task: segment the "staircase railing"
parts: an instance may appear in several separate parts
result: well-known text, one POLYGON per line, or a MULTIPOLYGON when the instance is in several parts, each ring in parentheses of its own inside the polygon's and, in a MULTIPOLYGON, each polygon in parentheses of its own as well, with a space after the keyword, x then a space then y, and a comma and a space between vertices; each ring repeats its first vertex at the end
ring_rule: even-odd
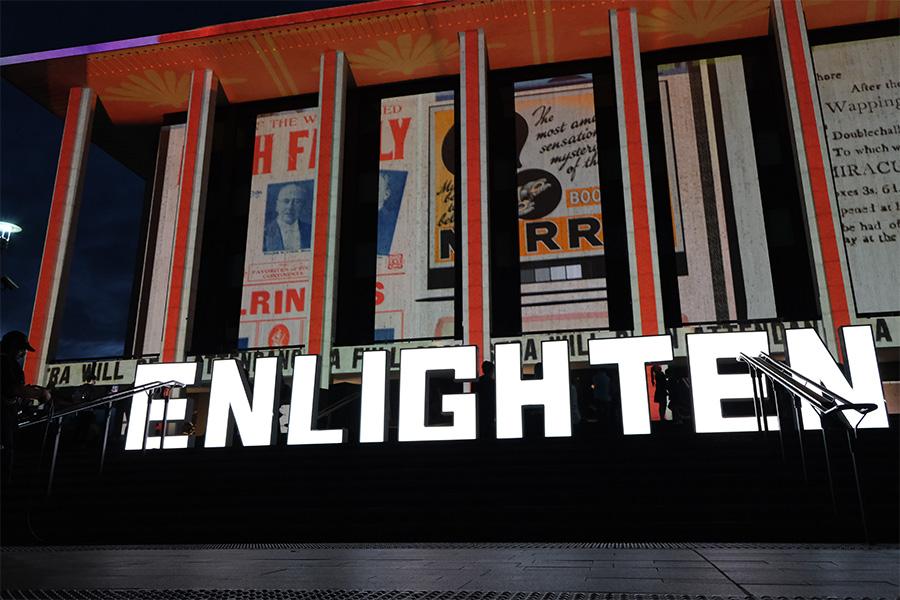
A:
MULTIPOLYGON (((41 454, 45 448, 50 426, 55 419, 56 429, 51 457, 50 469, 46 494, 50 495, 55 474, 60 439, 62 431, 62 419, 68 416, 102 407, 106 409, 105 425, 103 435, 99 469, 102 474, 104 466, 111 422, 113 404, 126 399, 132 398, 135 394, 147 393, 149 399, 152 393, 160 389, 170 390, 174 388, 183 388, 186 384, 173 380, 165 382, 152 382, 129 389, 112 393, 93 400, 57 410, 57 400, 51 400, 48 404, 48 413, 42 416, 29 418, 18 423, 18 427, 21 429, 44 423, 46 424, 41 445, 41 454)), ((147 402, 147 413, 145 423, 149 426, 149 414, 151 402, 147 402)), ((162 428, 164 435, 165 421, 162 428)), ((146 444, 146 430, 144 438, 146 444)))
MULTIPOLYGON (((869 540, 868 529, 855 450, 858 427, 866 415, 876 410, 879 405, 872 403, 855 403, 828 389, 821 381, 816 382, 765 353, 761 353, 754 358, 742 352, 738 360, 747 364, 753 381, 754 409, 759 429, 769 431, 763 403, 766 379, 774 386, 780 386, 791 398, 804 478, 808 482, 808 475, 803 437, 803 428, 801 414, 801 401, 806 401, 820 418, 822 438, 829 488, 833 511, 837 514, 837 507, 826 430, 829 425, 836 425, 844 430, 847 440, 865 541, 869 540), (858 412, 859 418, 854 424, 846 417, 849 412, 858 412)), ((777 399, 773 398, 779 422, 779 436, 783 459, 784 455, 783 429, 777 399)))
MULTIPOLYGON (((27 418, 18 423, 18 428, 22 429, 41 424, 46 424, 41 445, 41 455, 46 447, 51 424, 56 423, 56 430, 51 453, 50 468, 46 494, 51 495, 55 473, 62 427, 62 421, 65 417, 99 408, 105 408, 106 412, 99 466, 99 470, 102 475, 107 453, 113 406, 117 402, 129 399, 138 394, 144 393, 148 394, 148 400, 153 392, 162 389, 168 390, 186 387, 183 383, 172 380, 165 382, 156 381, 129 389, 115 392, 87 402, 60 408, 57 400, 52 400, 46 405, 48 410, 47 414, 27 418)), ((354 391, 327 408, 320 411, 317 418, 327 418, 330 426, 331 415, 360 398, 360 391, 354 391)), ((141 447, 145 448, 149 431, 151 402, 148 401, 145 418, 145 430, 141 447)), ((163 410, 163 416, 160 447, 164 444, 166 425, 167 406, 163 410)), ((169 393, 164 391, 164 403, 168 403, 169 393)))

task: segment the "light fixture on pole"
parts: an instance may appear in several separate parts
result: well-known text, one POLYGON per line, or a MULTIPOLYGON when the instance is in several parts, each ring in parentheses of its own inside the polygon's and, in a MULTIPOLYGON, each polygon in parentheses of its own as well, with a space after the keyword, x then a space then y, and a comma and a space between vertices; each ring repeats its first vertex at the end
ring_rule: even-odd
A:
MULTIPOLYGON (((13 223, 4 221, 0 221, 0 252, 6 249, 10 241, 12 234, 21 232, 23 228, 13 223)), ((0 289, 9 290, 18 289, 18 284, 6 275, 2 275, 0 278, 0 289)))
POLYGON ((10 222, 0 221, 0 239, 4 244, 8 244, 12 235, 12 234, 21 232, 22 228, 15 224, 10 222))

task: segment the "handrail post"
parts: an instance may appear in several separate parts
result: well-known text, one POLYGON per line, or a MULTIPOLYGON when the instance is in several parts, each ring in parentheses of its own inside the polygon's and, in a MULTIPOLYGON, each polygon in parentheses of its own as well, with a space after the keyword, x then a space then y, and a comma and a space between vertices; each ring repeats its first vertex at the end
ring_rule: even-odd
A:
POLYGON ((804 477, 804 481, 808 483, 809 481, 806 463, 805 449, 803 439, 803 432, 802 423, 800 415, 800 400, 799 396, 789 391, 791 398, 794 411, 794 418, 798 437, 800 452, 802 472, 804 477))
MULTIPOLYGON (((760 405, 762 416, 762 421, 765 433, 769 433, 769 427, 766 415, 765 408, 765 401, 767 394, 764 393, 765 389, 763 386, 763 377, 762 373, 757 370, 757 374, 756 375, 759 380, 759 384, 761 392, 760 405)), ((777 402, 773 397, 773 402, 775 402, 777 407, 777 402)), ((776 412, 777 415, 777 409, 776 412)))
POLYGON ((861 489, 858 467, 855 455, 854 443, 850 434, 850 430, 846 430, 846 435, 851 458, 851 462, 853 470, 856 489, 860 512, 861 522, 863 530, 864 538, 866 544, 870 543, 866 514, 861 489))
POLYGON ((824 420, 822 420, 822 426, 821 430, 824 453, 831 501, 833 512, 833 514, 837 515, 837 508, 836 499, 833 481, 831 465, 824 420))
MULTIPOLYGON (((772 401, 775 407, 776 414, 776 418, 778 422, 778 426, 779 444, 782 463, 786 463, 786 457, 783 430, 784 432, 784 424, 781 417, 778 396, 773 384, 771 387, 771 394, 772 401)), ((765 382, 763 374, 760 374, 760 379, 762 385, 765 382)))
POLYGON ((148 399, 145 417, 144 432, 142 442, 142 451, 146 451, 147 447, 147 439, 149 434, 150 418, 151 407, 153 402, 151 390, 146 391, 148 399))
MULTIPOLYGON (((760 418, 760 414, 761 394, 758 390, 756 371, 752 364, 747 363, 752 385, 754 414, 756 419, 758 431, 762 434, 762 424, 760 418)), ((762 420, 765 420, 764 415, 762 420)))
POLYGON ((58 451, 62 427, 62 417, 57 419, 57 426, 51 458, 51 462, 46 495, 50 496, 52 491, 52 487, 55 474, 58 451))
POLYGON ((112 400, 107 405, 106 412, 106 416, 102 442, 101 453, 99 468, 99 474, 102 475, 104 468, 106 454, 111 420, 112 412, 112 400))
POLYGON ((162 396, 163 396, 163 414, 161 431, 160 444, 160 450, 164 449, 164 443, 166 434, 167 422, 167 414, 169 397, 171 389, 169 388, 164 388, 162 396))

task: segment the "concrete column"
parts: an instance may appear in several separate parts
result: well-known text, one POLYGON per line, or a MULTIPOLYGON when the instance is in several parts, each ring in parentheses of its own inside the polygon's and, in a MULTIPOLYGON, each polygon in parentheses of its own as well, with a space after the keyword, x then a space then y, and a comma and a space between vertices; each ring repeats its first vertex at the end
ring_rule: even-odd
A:
POLYGON ((310 288, 310 313, 308 325, 308 354, 321 354, 321 387, 330 386, 331 358, 335 328, 335 311, 337 296, 342 171, 346 97, 350 74, 346 56, 341 51, 328 51, 322 55, 320 62, 319 113, 319 139, 312 228, 313 236, 311 245, 313 260, 310 288))
POLYGON ((625 211, 634 335, 656 335, 665 332, 661 296, 654 212, 647 141, 647 131, 637 26, 636 8, 609 11, 612 54, 614 66, 625 211))
POLYGON ((175 225, 175 234, 163 331, 161 360, 166 363, 184 360, 191 336, 205 203, 206 188, 216 100, 218 92, 218 81, 211 69, 196 70, 192 73, 181 176, 178 189, 178 204, 175 225))
POLYGON ((488 69, 485 37, 483 30, 472 30, 459 33, 460 63, 461 114, 459 120, 461 128, 461 191, 459 195, 461 240, 463 249, 462 273, 463 289, 462 316, 464 344, 478 346, 478 363, 490 358, 490 281, 487 160, 487 115, 486 74, 488 69))
POLYGON ((840 227, 837 207, 824 135, 824 129, 804 16, 799 0, 774 0, 771 9, 771 28, 776 40, 780 62, 780 67, 790 121, 795 162, 805 214, 807 238, 809 242, 825 336, 829 348, 837 350, 840 337, 838 328, 851 324, 856 314, 840 227))
POLYGON ((24 367, 27 383, 42 383, 46 362, 55 344, 59 323, 56 317, 62 307, 77 223, 96 100, 96 94, 89 88, 71 88, 69 95, 49 217, 38 282, 30 327, 29 340, 37 351, 27 356, 24 367))

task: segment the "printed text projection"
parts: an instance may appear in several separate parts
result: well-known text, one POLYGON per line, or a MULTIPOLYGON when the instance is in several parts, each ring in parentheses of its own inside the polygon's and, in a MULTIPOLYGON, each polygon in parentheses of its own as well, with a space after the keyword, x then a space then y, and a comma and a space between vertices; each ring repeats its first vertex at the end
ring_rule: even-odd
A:
MULTIPOLYGON (((454 393, 428 398, 428 378, 439 375, 460 382, 473 382, 476 376, 476 352, 473 346, 451 346, 401 350, 398 442, 477 439, 479 433, 477 393, 454 393), (436 402, 453 417, 450 425, 428 425, 425 418, 429 402, 436 402)), ((545 437, 571 437, 568 341, 542 342, 542 377, 522 379, 521 346, 517 343, 496 344, 496 431, 499 439, 523 438, 522 409, 530 405, 543 411, 545 437)), ((214 361, 205 447, 228 446, 235 428, 244 446, 273 445, 280 384, 276 358, 260 358, 252 391, 241 366, 234 358, 214 361)), ((719 361, 735 360, 742 353, 752 356, 768 351, 766 334, 761 332, 689 334, 688 349, 696 433, 756 431, 755 418, 723 416, 722 400, 752 398, 752 382, 748 373, 720 374, 719 361)), ((846 361, 851 377, 849 382, 813 329, 788 330, 786 344, 792 367, 804 376, 819 381, 852 403, 876 403, 879 407, 862 422, 865 428, 887 428, 888 421, 871 328, 867 326, 842 327, 846 361)), ((591 365, 617 365, 621 387, 623 432, 627 435, 651 433, 646 384, 646 364, 672 361, 673 347, 668 335, 590 340, 591 365)), ((339 429, 323 430, 317 428, 320 359, 317 355, 295 356, 287 445, 339 444, 347 442, 347 431, 339 429)), ((381 350, 364 353, 359 442, 378 443, 387 441, 388 410, 387 353, 381 350)), ((125 449, 159 448, 159 437, 143 437, 152 430, 148 422, 163 421, 163 400, 153 400, 148 411, 147 396, 143 393, 133 396, 125 449)), ((196 363, 138 364, 135 385, 156 381, 178 381, 188 386, 196 380, 196 363)), ((186 418, 186 400, 169 399, 165 420, 173 423, 186 418)), ((166 436, 164 449, 187 447, 188 436, 166 436)), ((803 410, 804 426, 809 430, 821 426, 813 410, 803 410)), ((778 419, 769 416, 769 429, 778 429, 778 419)))

